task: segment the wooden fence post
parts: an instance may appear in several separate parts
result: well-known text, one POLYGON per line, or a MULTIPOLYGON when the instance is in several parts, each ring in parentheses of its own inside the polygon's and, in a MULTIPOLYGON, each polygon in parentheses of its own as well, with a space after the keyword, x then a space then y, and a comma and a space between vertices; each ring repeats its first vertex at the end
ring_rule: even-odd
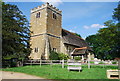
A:
POLYGON ((40 67, 41 65, 41 58, 40 60, 40 67))
POLYGON ((64 58, 62 61, 62 68, 64 68, 64 58))
POLYGON ((31 67, 32 65, 32 59, 31 61, 31 67))
POLYGON ((90 54, 89 52, 88 59, 88 69, 90 69, 90 54))
POLYGON ((90 60, 88 60, 88 69, 90 69, 90 60))
POLYGON ((21 66, 25 65, 24 64, 24 60, 22 58, 21 63, 22 61, 21 66))
POLYGON ((103 68, 105 68, 105 62, 103 60, 103 68))
POLYGON ((52 59, 50 65, 52 66, 52 59))
POLYGON ((118 60, 118 68, 119 80, 120 78, 120 60, 118 60))

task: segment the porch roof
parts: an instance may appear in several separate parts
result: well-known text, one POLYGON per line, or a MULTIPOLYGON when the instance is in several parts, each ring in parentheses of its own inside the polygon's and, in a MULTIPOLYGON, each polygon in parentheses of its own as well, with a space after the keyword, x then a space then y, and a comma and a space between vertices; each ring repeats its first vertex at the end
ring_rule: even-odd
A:
POLYGON ((71 54, 72 56, 76 56, 83 55, 87 53, 88 53, 88 47, 82 47, 80 48, 75 48, 71 54))

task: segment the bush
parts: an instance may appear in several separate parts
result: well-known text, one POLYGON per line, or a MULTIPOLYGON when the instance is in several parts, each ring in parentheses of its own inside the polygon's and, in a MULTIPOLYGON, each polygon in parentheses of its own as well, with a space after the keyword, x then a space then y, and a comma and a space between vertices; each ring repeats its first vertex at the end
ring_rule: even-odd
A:
POLYGON ((23 59, 14 58, 10 58, 12 59, 2 59, 2 67, 4 68, 11 67, 15 67, 22 66, 23 65, 22 60, 23 59))
POLYGON ((57 52, 51 51, 50 54, 50 60, 59 60, 59 57, 57 52))
POLYGON ((103 62, 99 62, 99 64, 105 64, 103 62))
POLYGON ((58 52, 51 51, 50 56, 50 60, 64 60, 62 59, 66 60, 69 59, 69 56, 65 54, 61 53, 56 53, 58 52))
POLYGON ((75 60, 81 60, 81 57, 74 57, 75 60))
POLYGON ((11 66, 11 60, 9 59, 2 59, 2 68, 12 67, 11 66))
POLYGON ((112 62, 112 64, 117 64, 117 62, 112 62))
POLYGON ((90 61, 91 64, 94 64, 94 61, 90 61))
POLYGON ((58 56, 60 60, 64 60, 62 59, 66 60, 69 59, 69 56, 65 54, 61 53, 59 53, 58 56))

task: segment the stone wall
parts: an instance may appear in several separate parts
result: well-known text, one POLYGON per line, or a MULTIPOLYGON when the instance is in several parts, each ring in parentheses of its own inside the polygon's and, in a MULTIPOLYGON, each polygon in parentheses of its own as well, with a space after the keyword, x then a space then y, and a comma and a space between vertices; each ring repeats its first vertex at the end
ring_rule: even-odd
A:
POLYGON ((41 58, 41 54, 44 54, 45 44, 45 35, 40 35, 42 36, 31 37, 31 43, 30 41, 31 45, 32 51, 30 55, 31 59, 40 59, 41 58), (38 48, 38 52, 35 52, 35 48, 38 48))
POLYGON ((61 53, 67 54, 70 55, 70 53, 75 49, 73 48, 78 48, 76 46, 68 45, 63 43, 63 39, 61 42, 61 53))
POLYGON ((62 16, 60 12, 56 12, 56 10, 52 10, 54 9, 49 7, 47 10, 47 15, 48 13, 47 18, 48 16, 47 21, 47 34, 49 34, 49 39, 51 47, 51 49, 52 51, 54 47, 58 53, 59 51, 60 53, 60 48, 61 34, 61 29, 62 31, 61 22, 62 16), (53 19, 53 14, 57 15, 56 16, 56 20, 54 17, 53 19))

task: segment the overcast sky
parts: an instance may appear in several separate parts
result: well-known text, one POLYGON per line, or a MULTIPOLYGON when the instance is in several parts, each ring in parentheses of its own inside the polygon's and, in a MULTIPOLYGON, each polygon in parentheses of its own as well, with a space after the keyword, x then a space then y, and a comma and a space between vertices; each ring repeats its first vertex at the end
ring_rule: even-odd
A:
MULTIPOLYGON (((60 2, 51 2, 51 4, 52 4, 58 8, 58 9, 62 10, 62 25, 63 29, 70 30, 68 31, 74 32, 80 34, 84 40, 87 36, 95 34, 100 29, 98 28, 103 28, 104 26, 104 22, 108 20, 111 20, 112 19, 112 15, 114 8, 116 8, 118 3, 116 2, 62 2, 61 0, 57 0, 60 2)), ((33 8, 41 5, 44 4, 44 0, 40 0, 43 2, 9 2, 10 4, 14 4, 18 6, 18 8, 22 11, 24 15, 26 15, 28 20, 30 20, 30 10, 33 8)))

